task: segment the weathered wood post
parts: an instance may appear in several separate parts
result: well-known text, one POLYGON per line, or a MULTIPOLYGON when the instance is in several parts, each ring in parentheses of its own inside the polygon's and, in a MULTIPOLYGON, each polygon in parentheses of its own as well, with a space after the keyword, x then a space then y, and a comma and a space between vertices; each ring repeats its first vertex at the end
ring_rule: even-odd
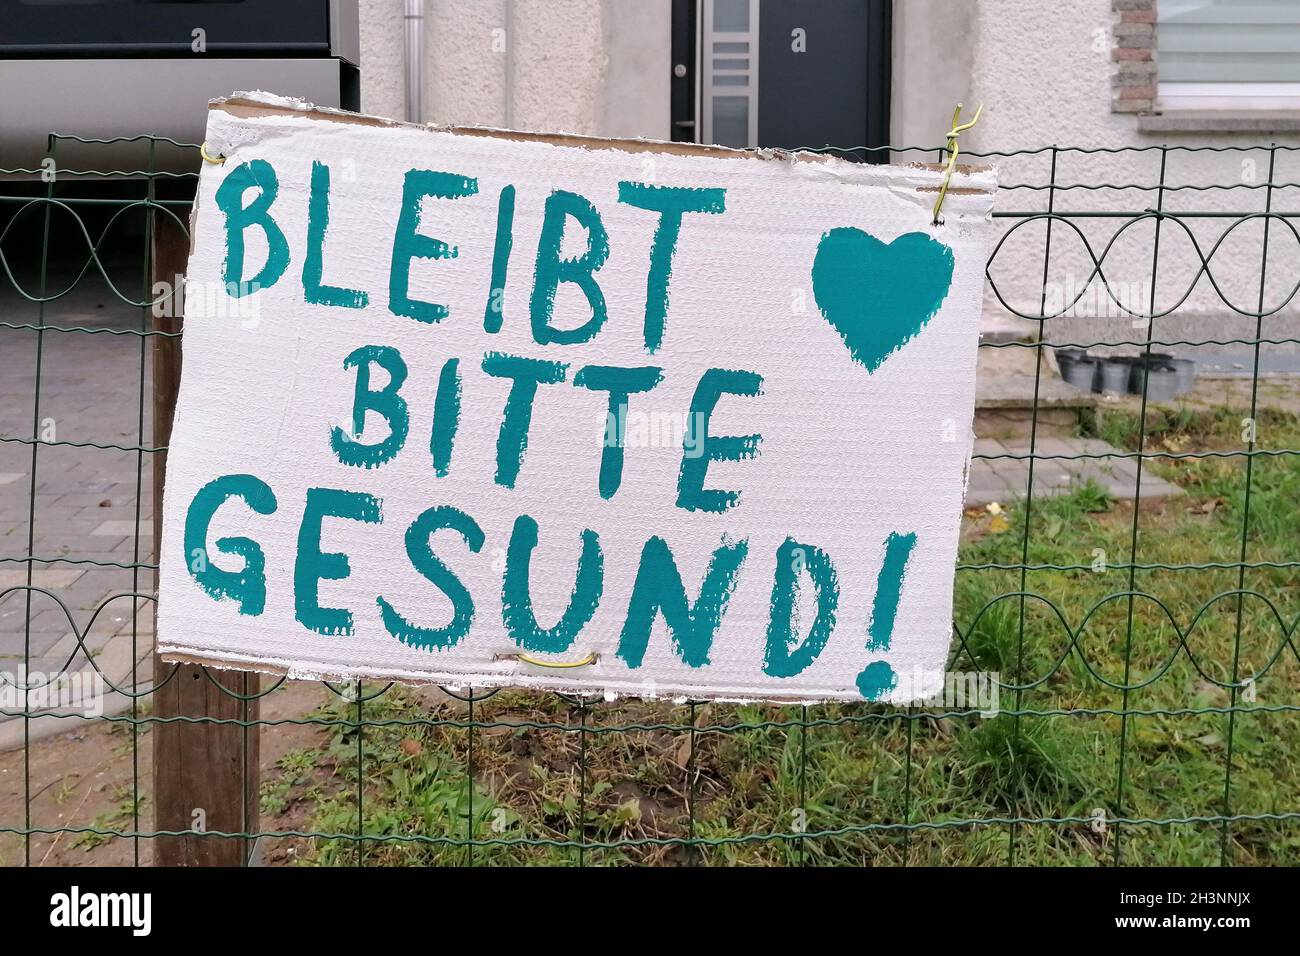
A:
MULTIPOLYGON (((193 830, 252 833, 258 829, 259 763, 259 727, 186 721, 152 723, 155 827, 156 831, 193 830)), ((258 700, 243 700, 258 690, 257 674, 166 663, 155 653, 152 713, 159 718, 177 717, 251 721, 258 719, 258 700)), ((245 838, 188 835, 155 837, 155 864, 169 866, 238 866, 246 864, 253 840, 245 838)), ((169 445, 183 360, 181 338, 153 335, 153 431, 155 448, 169 445)), ((152 281, 178 283, 186 268, 190 237, 169 214, 153 213, 152 281)), ((161 555, 162 505, 166 452, 154 454, 154 554, 161 555)), ((173 286, 171 310, 153 309, 152 329, 159 332, 180 332, 183 325, 181 291, 173 286)))

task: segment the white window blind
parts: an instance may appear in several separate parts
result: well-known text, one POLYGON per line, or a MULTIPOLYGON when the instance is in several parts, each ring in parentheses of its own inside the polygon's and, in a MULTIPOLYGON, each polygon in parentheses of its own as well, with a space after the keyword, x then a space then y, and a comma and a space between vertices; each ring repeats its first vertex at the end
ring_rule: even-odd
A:
POLYGON ((1190 99, 1206 101, 1200 105, 1294 106, 1300 99, 1300 0, 1159 0, 1156 45, 1161 100, 1190 99))

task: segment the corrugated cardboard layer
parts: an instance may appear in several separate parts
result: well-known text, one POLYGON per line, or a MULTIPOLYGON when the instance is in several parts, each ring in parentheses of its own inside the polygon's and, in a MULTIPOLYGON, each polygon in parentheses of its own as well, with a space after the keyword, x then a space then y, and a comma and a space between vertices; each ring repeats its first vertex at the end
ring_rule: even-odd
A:
MULTIPOLYGON (((940 686, 950 638, 952 585, 974 395, 975 355, 995 177, 990 170, 963 171, 953 181, 940 227, 929 224, 940 173, 931 168, 872 166, 806 154, 748 153, 708 147, 416 127, 318 110, 287 100, 247 94, 213 104, 206 147, 226 160, 204 168, 197 197, 181 391, 167 470, 158 629, 159 650, 169 657, 298 676, 539 687, 611 694, 781 700, 862 699, 865 668, 885 661, 897 679, 878 696, 899 702, 927 696, 940 686), (545 205, 556 190, 578 195, 594 209, 608 237, 608 257, 594 274, 608 317, 591 341, 537 343, 530 310, 545 205), (643 550, 656 537, 669 546, 688 601, 695 602, 715 551, 742 543, 746 553, 711 641, 684 652, 658 614, 639 661, 624 635, 643 550), (225 178, 258 161, 272 168, 279 189, 266 211, 287 242, 289 265, 274 283, 238 300, 227 297, 228 221, 216 198, 225 178), (332 428, 350 435, 357 376, 344 360, 364 345, 396 350, 404 364, 409 430, 399 454, 375 468, 346 465, 330 447, 332 428), (584 531, 596 533, 603 567, 597 608, 569 645, 555 654, 520 646, 503 621, 503 577, 520 515, 539 529, 529 568, 531 610, 541 628, 554 628, 570 604, 584 531), (708 423, 709 436, 761 435, 754 456, 709 462, 703 487, 738 492, 736 504, 717 514, 678 505, 688 408, 709 369, 751 372, 763 380, 759 395, 721 394, 708 423), (351 615, 350 632, 322 634, 303 624, 300 543, 307 492, 313 488, 368 494, 379 502, 380 521, 324 518, 318 549, 347 556, 347 576, 318 580, 318 604, 351 615), (663 342, 651 352, 646 343, 647 278, 660 214, 620 200, 620 182, 726 191, 724 212, 684 214, 673 255, 663 342), (422 200, 418 231, 455 247, 455 256, 412 259, 408 296, 447 307, 446 317, 431 323, 394 313, 389 289, 405 179, 409 170, 445 172, 475 181, 474 195, 422 200), (451 647, 425 647, 399 639, 385 623, 385 604, 413 626, 432 631, 453 621, 453 601, 410 558, 406 533, 422 512, 452 507, 472 518, 484 538, 477 552, 455 530, 437 530, 427 544, 473 599, 472 625, 451 647), (825 646, 796 674, 769 643, 779 551, 798 562, 792 645, 805 640, 817 615, 807 560, 819 551, 833 564, 839 597, 825 646), (512 488, 498 482, 498 448, 510 381, 483 371, 488 352, 563 364, 564 381, 537 386, 525 453, 512 488), (584 367, 661 368, 661 382, 627 403, 621 482, 610 498, 599 492, 608 394, 573 384, 584 367), (932 317, 875 366, 844 325, 889 324, 888 303, 911 303, 933 280, 930 259, 905 252, 938 245, 951 257, 951 278, 932 317), (304 286, 313 163, 328 167, 328 223, 320 249, 320 284, 366 295, 360 309, 309 301, 304 286), (262 515, 234 497, 217 508, 197 557, 185 527, 201 488, 223 475, 251 475, 271 490, 276 507, 262 515), (246 561, 218 541, 247 537, 264 555, 265 603, 257 614, 203 587, 202 568, 239 572, 246 561), (437 475, 431 453, 435 398, 445 365, 458 359, 460 414, 446 475, 437 475), (877 587, 891 536, 914 535, 886 646, 880 646, 877 587), (863 277, 827 269, 814 289, 813 261, 835 239, 863 253, 863 277), (513 230, 505 282, 494 287, 500 196, 514 187, 513 230), (584 666, 547 669, 523 658, 584 666), (484 328, 495 302, 500 330, 484 328)), ((575 330, 593 315, 580 285, 562 281, 554 295, 553 326, 575 330)), ((268 258, 265 232, 257 225, 244 230, 246 279, 268 258)), ((586 232, 570 217, 560 255, 576 258, 588 248, 586 232)), ((356 442, 375 445, 389 435, 383 418, 371 411, 356 442)), ((384 389, 387 373, 375 369, 368 387, 384 389)))

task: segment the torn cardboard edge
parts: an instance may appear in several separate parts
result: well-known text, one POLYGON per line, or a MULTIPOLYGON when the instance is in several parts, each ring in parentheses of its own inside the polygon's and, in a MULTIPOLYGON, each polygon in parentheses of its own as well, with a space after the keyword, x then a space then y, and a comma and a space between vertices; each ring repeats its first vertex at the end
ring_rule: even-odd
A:
MULTIPOLYGON (((166 664, 202 666, 218 670, 247 672, 285 680, 343 683, 358 681, 394 683, 410 687, 436 687, 449 693, 478 690, 493 691, 515 689, 556 693, 579 697, 599 697, 609 703, 620 699, 663 700, 679 703, 771 704, 785 706, 855 703, 872 703, 863 699, 810 692, 798 695, 722 693, 708 692, 708 696, 695 697, 678 692, 656 693, 653 688, 621 689, 606 686, 596 690, 591 683, 567 682, 554 671, 543 666, 517 660, 517 668, 509 672, 458 673, 453 675, 412 676, 398 675, 374 676, 324 670, 296 669, 264 662, 212 656, 191 651, 171 650, 170 646, 158 645, 158 656, 166 664), (546 676, 557 678, 544 684, 531 681, 521 682, 520 677, 546 676)), ((941 672, 937 686, 942 687, 945 678, 941 672)))
MULTIPOLYGON (((860 168, 864 165, 933 174, 936 182, 916 185, 917 193, 938 193, 947 164, 910 162, 897 164, 863 164, 825 153, 774 148, 741 149, 716 145, 637 138, 610 138, 571 133, 537 133, 482 126, 463 126, 413 123, 314 105, 300 99, 257 91, 238 91, 229 96, 209 101, 209 110, 223 112, 238 118, 293 117, 367 127, 420 130, 584 149, 616 150, 633 154, 650 153, 714 158, 816 163, 860 168)), ((996 169, 992 165, 956 164, 953 179, 947 191, 949 196, 992 194, 996 189, 996 169)))
MULTIPOLYGON (((716 145, 637 138, 610 138, 571 133, 541 133, 510 130, 496 127, 419 124, 328 107, 320 107, 301 99, 260 91, 236 91, 229 96, 209 100, 209 112, 222 112, 236 118, 299 117, 317 121, 377 128, 420 130, 584 149, 616 150, 633 154, 652 153, 725 159, 755 159, 786 162, 802 162, 856 168, 863 166, 837 156, 805 150, 794 151, 774 148, 740 149, 716 145)), ((947 194, 952 197, 994 194, 997 187, 997 169, 991 165, 957 164, 947 194)), ((881 168, 916 171, 935 181, 914 185, 918 194, 937 194, 942 187, 946 164, 908 162, 897 164, 869 164, 881 168)), ((191 255, 197 226, 197 198, 190 217, 191 255)))

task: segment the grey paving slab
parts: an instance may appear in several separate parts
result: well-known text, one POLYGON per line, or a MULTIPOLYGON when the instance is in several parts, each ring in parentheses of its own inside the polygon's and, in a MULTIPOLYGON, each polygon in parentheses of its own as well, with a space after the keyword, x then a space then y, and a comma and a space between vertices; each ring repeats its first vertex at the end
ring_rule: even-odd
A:
POLYGON ((979 437, 974 440, 972 448, 972 454, 985 455, 999 455, 1007 453, 1007 448, 1001 441, 991 438, 979 437))
MULTIPOLYGON (((33 586, 51 589, 69 589, 86 573, 84 569, 75 567, 45 567, 37 566, 30 570, 31 582, 33 586)), ((27 585, 29 572, 25 564, 8 566, 0 566, 0 591, 13 587, 27 585)))
MULTIPOLYGON (((1033 495, 1037 497, 1067 494, 1090 481, 1102 487, 1114 500, 1133 500, 1137 486, 1137 461, 1123 456, 1122 451, 1095 439, 1044 436, 1034 442, 1033 495), (1043 459, 1037 456, 1057 456, 1043 459)), ((1027 456, 995 459, 972 459, 965 503, 968 508, 1027 497, 1030 486, 1030 468, 1027 456)), ((1140 490, 1140 501, 1149 502, 1181 494, 1181 489, 1161 479, 1148 469, 1144 469, 1140 490)), ((987 439, 976 439, 977 453, 1029 456, 1029 443, 1015 444, 987 439)))
MULTIPOLYGON (((29 532, 33 537, 32 552, 40 556, 120 564, 152 561, 152 457, 134 451, 0 441, 0 591, 26 585, 27 567, 26 558, 29 532), (34 527, 28 527, 33 451, 35 455, 36 507, 34 527), (141 503, 140 541, 136 541, 136 500, 141 503)), ((62 441, 132 446, 152 443, 149 349, 135 336, 47 333, 43 336, 39 407, 34 424, 33 403, 36 334, 28 330, 0 330, 0 437, 32 438, 34 433, 62 441), (142 427, 139 406, 142 376, 145 386, 145 415, 142 427)), ((67 605, 73 621, 45 595, 33 595, 29 612, 26 593, 14 592, 0 599, 0 668, 21 663, 25 642, 30 650, 29 669, 55 670, 77 647, 73 628, 87 630, 86 645, 95 653, 124 631, 130 641, 132 599, 117 599, 90 620, 112 595, 131 591, 135 579, 141 592, 154 589, 154 572, 54 561, 33 566, 33 584, 55 593, 67 605)), ((54 325, 140 329, 141 311, 120 305, 105 289, 86 283, 46 312, 46 320, 54 325)), ((136 622, 139 643, 147 654, 151 643, 152 607, 141 602, 136 622)), ((20 305, 4 299, 0 288, 0 308, 12 321, 20 305)), ((86 666, 85 653, 78 653, 72 667, 86 666)))
POLYGON ((966 507, 982 506, 994 501, 1009 501, 1012 495, 1011 488, 1003 479, 990 469, 979 467, 973 467, 967 486, 966 499, 966 507))
MULTIPOLYGON (((134 487, 127 494, 115 493, 112 489, 119 486, 113 485, 107 491, 84 493, 73 493, 60 497, 57 503, 62 507, 71 507, 83 510, 78 513, 88 517, 95 513, 88 509, 101 509, 97 512, 105 519, 119 515, 133 515, 136 497, 134 487)), ((150 514, 151 502, 146 499, 143 514, 150 514)))

